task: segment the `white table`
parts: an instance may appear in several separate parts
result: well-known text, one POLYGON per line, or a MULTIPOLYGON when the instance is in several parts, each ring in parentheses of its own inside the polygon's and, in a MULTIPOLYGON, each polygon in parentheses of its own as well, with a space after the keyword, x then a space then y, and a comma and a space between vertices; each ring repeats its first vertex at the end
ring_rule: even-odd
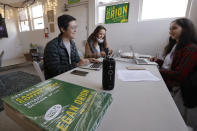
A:
MULTIPOLYGON (((188 131, 187 127, 178 110, 164 82, 156 66, 154 65, 143 65, 146 69, 152 72, 157 77, 161 78, 161 81, 155 82, 146 81, 148 82, 126 82, 120 81, 117 77, 116 73, 116 79, 115 86, 114 90, 108 92, 112 93, 113 101, 103 118, 100 125, 96 131, 188 131)), ((86 87, 95 89, 102 90, 102 70, 96 71, 84 70, 90 73, 85 77, 70 74, 71 70, 54 78, 76 84, 86 87)), ((116 71, 119 69, 124 69, 132 63, 120 62, 117 61, 116 66, 116 71)), ((79 70, 83 70, 85 69, 76 68, 79 70)))

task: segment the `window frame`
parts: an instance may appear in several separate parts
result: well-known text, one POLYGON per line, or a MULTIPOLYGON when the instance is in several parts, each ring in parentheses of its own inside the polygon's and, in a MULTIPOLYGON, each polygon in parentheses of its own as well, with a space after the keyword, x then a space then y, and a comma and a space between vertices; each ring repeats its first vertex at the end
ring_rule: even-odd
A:
MULTIPOLYGON (((143 4, 143 0, 139 0, 139 9, 138 18, 138 22, 152 21, 165 20, 171 19, 182 18, 180 17, 174 17, 162 18, 158 18, 146 19, 142 19, 142 14, 143 4)), ((189 17, 190 16, 190 12, 191 8, 192 0, 188 0, 188 4, 187 4, 185 16, 182 17, 189 17)))
POLYGON ((27 8, 23 8, 23 9, 18 11, 18 19, 19 31, 22 32, 26 32, 31 31, 31 27, 29 19, 29 17, 28 13, 29 15, 28 10, 27 8), (25 10, 27 14, 27 19, 23 20, 20 19, 20 12, 22 11, 25 10), (28 30, 22 30, 21 22, 26 22, 27 20, 29 28, 28 30))
POLYGON ((39 30, 43 30, 45 27, 44 11, 44 7, 42 3, 36 3, 36 4, 29 6, 31 7, 26 7, 21 10, 18 10, 18 23, 19 31, 22 32, 26 32, 39 30), (32 13, 32 7, 38 6, 36 5, 41 5, 43 10, 42 16, 33 18, 32 13), (38 18, 43 18, 43 28, 41 29, 35 29, 34 24, 34 20, 36 19, 40 19, 38 18), (27 15, 27 19, 23 20, 20 20, 20 11, 24 11, 22 10, 26 10, 27 15), (22 29, 21 22, 25 22, 27 21, 29 26, 29 30, 27 30, 23 31, 22 29))
MULTIPOLYGON (((95 10, 96 8, 95 14, 96 12, 96 20, 95 18, 96 22, 95 23, 96 25, 101 24, 105 24, 105 22, 103 23, 99 23, 99 7, 101 7, 105 6, 103 7, 115 5, 119 4, 126 3, 130 2, 130 0, 121 0, 117 2, 112 2, 104 4, 100 4, 99 5, 98 0, 96 0, 96 4, 95 2, 96 7, 95 10)), ((117 22, 116 24, 118 24, 117 22)), ((105 12, 104 11, 104 13, 105 13, 105 12)))
POLYGON ((42 3, 37 3, 33 5, 28 8, 30 18, 31 28, 32 31, 37 30, 43 30, 45 27, 44 14, 44 7, 42 3), (33 14, 32 8, 36 6, 37 6, 40 5, 42 6, 42 16, 38 17, 35 17, 34 19, 33 14), (34 20, 36 19, 40 19, 38 18, 43 18, 43 28, 41 29, 35 29, 34 20))

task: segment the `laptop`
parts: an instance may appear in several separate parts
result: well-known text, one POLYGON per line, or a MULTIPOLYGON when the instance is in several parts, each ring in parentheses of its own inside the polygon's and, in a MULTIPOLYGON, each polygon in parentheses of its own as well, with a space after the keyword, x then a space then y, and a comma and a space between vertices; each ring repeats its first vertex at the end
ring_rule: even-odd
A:
POLYGON ((93 70, 97 70, 97 71, 101 69, 102 68, 102 64, 103 58, 101 58, 97 59, 101 62, 95 63, 90 63, 86 65, 79 66, 79 68, 93 70))
POLYGON ((131 52, 132 50, 133 58, 133 59, 137 65, 157 65, 157 63, 148 61, 147 59, 139 58, 136 57, 135 54, 134 50, 132 46, 130 46, 131 52))

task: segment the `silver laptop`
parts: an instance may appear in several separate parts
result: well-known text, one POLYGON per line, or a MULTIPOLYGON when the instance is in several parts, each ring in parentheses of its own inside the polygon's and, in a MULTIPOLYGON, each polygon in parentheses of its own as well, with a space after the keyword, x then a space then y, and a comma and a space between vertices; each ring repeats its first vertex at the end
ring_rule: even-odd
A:
POLYGON ((97 59, 101 62, 95 63, 90 63, 86 65, 79 66, 79 68, 87 69, 92 70, 100 70, 102 67, 103 58, 99 58, 97 59))
POLYGON ((134 50, 132 46, 130 46, 130 48, 133 54, 133 58, 136 64, 140 65, 144 65, 151 64, 149 62, 144 59, 140 59, 136 58, 134 50))
POLYGON ((79 68, 93 70, 100 70, 102 67, 102 62, 98 62, 100 63, 92 63, 85 65, 79 66, 79 68))

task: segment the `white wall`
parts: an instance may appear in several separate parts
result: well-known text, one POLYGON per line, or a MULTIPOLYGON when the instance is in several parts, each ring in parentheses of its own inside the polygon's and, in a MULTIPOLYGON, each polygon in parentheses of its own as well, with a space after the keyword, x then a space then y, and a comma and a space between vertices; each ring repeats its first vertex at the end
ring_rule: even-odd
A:
MULTIPOLYGON (((58 16, 62 15, 63 14, 69 14, 73 15, 73 13, 75 18, 76 16, 78 23, 78 29, 77 36, 78 38, 80 34, 81 35, 85 37, 83 40, 86 40, 88 36, 83 34, 87 34, 87 30, 86 32, 81 32, 79 28, 83 25, 84 27, 84 21, 87 23, 88 20, 85 20, 79 21, 79 19, 83 19, 85 12, 87 16, 87 12, 82 10, 86 10, 84 8, 84 6, 81 6, 70 8, 69 11, 64 11, 64 5, 66 2, 66 0, 58 0, 57 14, 55 16, 55 32, 53 33, 49 33, 49 38, 45 38, 44 35, 44 30, 40 30, 24 32, 20 32, 19 34, 23 47, 24 52, 28 52, 31 43, 40 45, 44 47, 47 43, 48 42, 59 35, 59 30, 57 24, 57 20, 58 16), (79 17, 80 17, 82 18, 78 18, 79 17)), ((83 51, 84 50, 80 48, 84 48, 82 42, 83 41, 75 41, 77 42, 76 45, 77 45, 79 49, 83 51)), ((44 19, 45 23, 45 27, 49 27, 49 23, 48 23, 46 15, 45 15, 44 19)), ((88 0, 81 0, 81 2, 86 1, 88 0)))
POLYGON ((32 44, 30 43, 40 45, 44 47, 48 41, 52 39, 50 34, 50 37, 48 39, 44 37, 44 30, 38 30, 36 31, 21 32, 19 33, 19 37, 20 37, 23 48, 23 52, 26 53, 28 53, 30 48, 30 44, 32 44))
MULTIPOLYGON (((133 46, 136 51, 136 52, 153 55, 156 55, 157 52, 162 52, 164 47, 167 43, 169 35, 168 33, 169 31, 169 26, 170 22, 174 19, 164 19, 149 21, 143 21, 139 22, 138 19, 139 9, 140 5, 139 4, 139 0, 130 0, 130 4, 129 21, 128 23, 118 24, 110 24, 104 25, 107 29, 107 39, 109 44, 112 49, 116 50, 123 47, 128 47, 129 45, 133 45, 133 46)), ((57 26, 57 22, 56 21, 58 16, 62 14, 72 14, 72 12, 64 12, 64 6, 65 0, 59 0, 59 4, 56 17, 55 18, 56 32, 50 34, 48 39, 45 39, 44 36, 43 30, 24 32, 20 33, 21 42, 24 48, 24 52, 27 52, 29 48, 29 43, 38 44, 44 46, 45 46, 47 42, 55 37, 59 34, 59 30, 57 26)), ((96 14, 95 9, 95 0, 89 0, 88 9, 89 7, 88 12, 89 17, 88 22, 88 32, 90 35, 96 26, 95 15, 96 14)), ((190 17, 194 22, 197 27, 197 17, 194 12, 197 12, 197 1, 195 0, 194 0, 192 5, 190 17)), ((70 10, 74 11, 74 9, 79 10, 80 7, 76 7, 70 10)), ((79 49, 82 50, 83 46, 79 46, 79 49)), ((84 12, 80 12, 82 18, 84 12)), ((45 16, 45 21, 47 27, 47 23, 46 18, 45 16)), ((77 32, 80 33, 87 33, 85 32, 77 32)), ((87 1, 85 0, 80 0, 83 1, 87 1)))
POLYGON ((197 10, 197 0, 193 0, 191 8, 190 16, 191 20, 194 22, 196 29, 196 33, 197 31, 197 14, 196 16, 197 10))
POLYGON ((0 53, 3 49, 5 51, 4 58, 3 56, 3 60, 7 59, 11 59, 15 58, 20 57, 24 54, 23 53, 21 42, 18 36, 18 28, 16 20, 16 15, 14 12, 14 16, 10 19, 6 19, 6 25, 8 34, 8 38, 6 38, 0 39, 0 53))
MULTIPOLYGON (((23 51, 26 53, 29 52, 31 42, 33 44, 35 44, 45 47, 45 46, 47 43, 49 41, 58 36, 59 32, 59 30, 57 24, 57 16, 56 14, 55 19, 55 32, 49 34, 49 38, 45 38, 44 31, 44 29, 36 30, 32 31, 31 29, 31 31, 19 32, 19 36, 23 47, 23 51)), ((49 24, 48 24, 46 15, 44 15, 44 19, 45 27, 49 27, 49 24)), ((62 8, 60 7, 58 7, 58 9, 57 13, 58 14, 60 9, 62 8)))
MULTIPOLYGON (((135 51, 141 53, 153 55, 156 55, 157 50, 162 51, 167 42, 168 36, 169 23, 173 20, 171 19, 166 19, 150 21, 146 21, 140 22, 138 21, 139 7, 139 0, 130 0, 129 18, 129 22, 128 23, 116 24, 107 24, 103 25, 107 28, 107 39, 110 46, 111 47, 116 50, 122 48, 127 47, 130 45, 132 45, 135 51)), ((93 7, 92 9, 91 13, 93 11, 93 7)), ((95 3, 93 4, 91 5, 95 5, 95 3)), ((94 22, 95 24, 95 19, 94 22)))
MULTIPOLYGON (((122 48, 127 47, 132 44, 136 52, 147 54, 154 55, 159 52, 163 52, 163 50, 168 41, 169 35, 169 27, 170 23, 175 19, 164 19, 148 21, 138 21, 140 3, 140 0, 130 0, 129 23, 117 24, 104 24, 104 25, 107 29, 107 39, 109 44, 112 48, 116 50, 122 48)), ((95 2, 90 0, 90 18, 89 17, 91 27, 89 32, 92 32, 96 25, 95 16, 91 14, 96 14, 95 10, 95 2)), ((197 17, 195 14, 197 11, 197 0, 193 0, 193 4, 191 10, 191 17, 195 24, 197 25, 197 17)))

